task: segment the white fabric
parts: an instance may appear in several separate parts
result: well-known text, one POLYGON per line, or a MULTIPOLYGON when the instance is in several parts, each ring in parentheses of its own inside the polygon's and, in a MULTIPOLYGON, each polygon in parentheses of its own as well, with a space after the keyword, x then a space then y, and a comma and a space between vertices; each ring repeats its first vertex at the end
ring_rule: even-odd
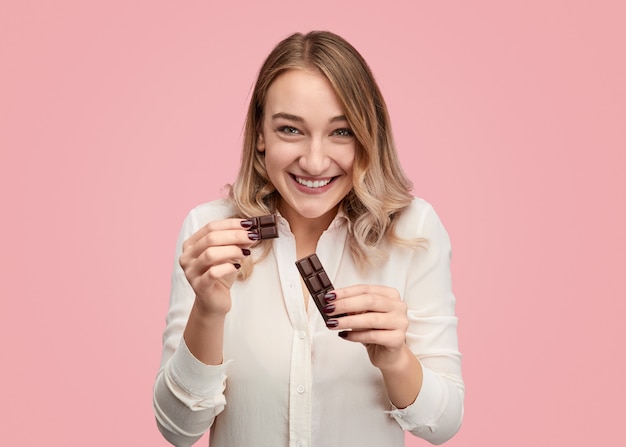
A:
POLYGON ((211 428, 210 447, 288 446, 297 447, 346 445, 363 447, 404 446, 404 429, 435 444, 450 438, 460 428, 463 412, 464 385, 461 376, 461 358, 457 343, 455 301, 451 288, 449 238, 433 208, 427 202, 416 198, 400 217, 396 232, 402 238, 426 238, 427 248, 410 248, 390 244, 388 260, 365 273, 359 273, 346 244, 347 224, 345 218, 338 216, 320 238, 316 251, 335 288, 367 283, 395 287, 408 305, 410 322, 406 342, 421 362, 425 373, 422 388, 415 402, 405 409, 396 409, 388 401, 380 371, 372 366, 363 345, 344 340, 327 328, 311 298, 305 311, 300 279, 296 266, 295 240, 285 219, 279 218, 279 238, 273 240, 273 248, 265 259, 256 265, 250 279, 236 282, 231 291, 233 306, 226 319, 223 366, 208 366, 195 359, 181 338, 195 295, 178 263, 183 241, 209 221, 230 217, 233 213, 225 200, 202 205, 192 210, 185 221, 178 241, 161 368, 155 383, 154 406, 159 429, 170 442, 178 446, 192 445, 207 429, 211 428))

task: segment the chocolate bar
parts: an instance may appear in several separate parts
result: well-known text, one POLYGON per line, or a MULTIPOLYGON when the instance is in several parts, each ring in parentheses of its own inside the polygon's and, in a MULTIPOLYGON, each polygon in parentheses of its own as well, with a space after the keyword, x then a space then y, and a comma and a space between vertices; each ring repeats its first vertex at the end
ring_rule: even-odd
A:
POLYGON ((248 230, 249 232, 257 234, 259 237, 259 239, 266 239, 277 238, 278 236, 277 220, 275 215, 265 215, 267 216, 253 217, 248 219, 252 224, 248 230))
MULTIPOLYGON (((313 254, 296 261, 296 265, 318 309, 325 321, 332 318, 325 313, 323 309, 326 304, 325 294, 335 289, 332 284, 317 255, 313 254)), ((334 318, 344 316, 344 314, 331 317, 334 318)))

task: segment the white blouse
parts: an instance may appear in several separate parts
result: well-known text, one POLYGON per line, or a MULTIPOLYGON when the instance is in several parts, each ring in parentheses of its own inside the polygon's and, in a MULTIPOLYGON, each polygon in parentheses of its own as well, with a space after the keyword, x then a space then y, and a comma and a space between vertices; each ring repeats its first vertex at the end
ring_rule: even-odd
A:
POLYGON ((433 208, 426 201, 416 198, 400 217, 395 231, 401 238, 426 238, 426 247, 410 248, 388 244, 389 259, 364 274, 358 271, 346 243, 347 219, 338 215, 319 240, 316 252, 335 288, 368 283, 395 287, 408 305, 409 326, 405 341, 423 365, 424 376, 421 391, 413 404, 402 410, 394 408, 388 399, 380 371, 371 364, 364 346, 338 337, 337 331, 328 330, 311 297, 306 311, 296 260, 295 240, 285 219, 279 217, 279 233, 268 256, 254 267, 252 275, 245 281, 237 281, 231 290, 232 308, 226 318, 223 365, 211 366, 200 363, 187 349, 182 336, 195 296, 178 263, 183 241, 208 222, 233 216, 233 212, 226 201, 216 201, 197 207, 187 216, 178 240, 161 366, 154 388, 154 409, 158 426, 166 439, 176 446, 190 446, 210 428, 210 447, 288 446, 293 447, 358 446, 362 447, 404 446, 404 430, 433 443, 443 443, 458 431, 463 415, 464 384, 461 375, 461 355, 458 350, 454 296, 451 287, 449 238, 433 208))

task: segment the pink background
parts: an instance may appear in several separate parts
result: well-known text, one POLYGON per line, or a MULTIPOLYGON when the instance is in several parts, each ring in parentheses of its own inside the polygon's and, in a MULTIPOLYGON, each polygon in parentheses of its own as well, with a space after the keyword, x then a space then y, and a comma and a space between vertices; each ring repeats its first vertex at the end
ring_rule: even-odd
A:
MULTIPOLYGON (((626 209, 626 9, 622 1, 512 1, 384 2, 366 7, 363 1, 278 2, 38 1, 19 0, 0 4, 0 98, 1 290, 0 444, 5 445, 166 445, 154 425, 150 393, 158 367, 174 245, 181 221, 193 205, 219 197, 221 186, 232 180, 237 168, 243 118, 250 88, 261 61, 276 42, 294 30, 330 29, 349 39, 369 61, 388 101, 401 158, 418 194, 433 203, 450 231, 454 249, 453 265, 467 393, 465 425, 449 446, 561 446, 620 445, 623 434, 626 288, 624 284, 626 209)), ((407 438, 408 447, 426 444, 418 439, 407 438)))

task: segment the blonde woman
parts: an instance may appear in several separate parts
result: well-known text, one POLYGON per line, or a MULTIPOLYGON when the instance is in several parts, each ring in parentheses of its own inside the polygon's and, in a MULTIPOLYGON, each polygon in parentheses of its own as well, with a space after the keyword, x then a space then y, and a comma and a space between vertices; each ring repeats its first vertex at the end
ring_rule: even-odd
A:
POLYGON ((198 206, 187 216, 179 237, 161 365, 154 389, 154 408, 159 429, 167 440, 178 446, 192 445, 210 428, 210 447, 289 446, 403 446, 405 431, 438 445, 456 434, 462 421, 464 392, 449 265, 450 247, 448 235, 430 204, 410 194, 411 185, 398 163, 385 102, 365 61, 347 41, 327 31, 291 35, 275 47, 260 70, 247 115, 241 168, 227 198, 198 206), (317 309, 295 263, 315 252, 334 287, 325 291, 323 303, 317 309), (253 217, 275 215, 277 237, 260 239, 253 217))

